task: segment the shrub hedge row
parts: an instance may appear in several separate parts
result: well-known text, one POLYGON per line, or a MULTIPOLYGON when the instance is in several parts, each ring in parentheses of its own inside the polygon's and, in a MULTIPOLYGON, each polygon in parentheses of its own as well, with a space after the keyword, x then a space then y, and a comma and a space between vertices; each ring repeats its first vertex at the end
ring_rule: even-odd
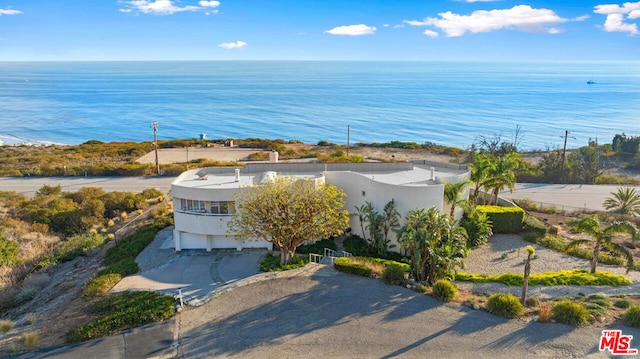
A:
POLYGON ((519 233, 522 229, 525 216, 525 211, 519 207, 505 207, 489 205, 480 205, 475 208, 479 213, 486 213, 493 224, 493 233, 519 233))
POLYGON ((339 271, 358 275, 367 277, 371 277, 372 273, 372 269, 362 264, 352 263, 349 257, 339 257, 334 262, 334 268, 339 271))
MULTIPOLYGON (((597 272, 593 274, 588 271, 575 269, 577 270, 566 270, 555 272, 549 272, 538 274, 531 274, 529 278, 529 285, 542 285, 546 286, 565 285, 576 285, 580 286, 593 285, 622 286, 632 284, 626 277, 605 272, 597 272)), ((461 281, 467 281, 477 283, 498 282, 513 286, 522 286, 523 282, 523 275, 510 273, 493 275, 479 274, 471 274, 463 272, 457 272, 455 279, 461 281)))

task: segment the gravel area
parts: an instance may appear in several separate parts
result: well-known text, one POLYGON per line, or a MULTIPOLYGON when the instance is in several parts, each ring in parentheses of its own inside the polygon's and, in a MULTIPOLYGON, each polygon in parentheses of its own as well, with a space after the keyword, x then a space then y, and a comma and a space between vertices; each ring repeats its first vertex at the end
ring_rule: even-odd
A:
POLYGON ((135 259, 138 264, 141 272, 147 271, 159 267, 172 259, 178 255, 173 248, 160 249, 161 247, 166 240, 172 238, 174 226, 170 226, 163 229, 158 232, 153 242, 146 247, 135 259))
MULTIPOLYGON (((523 261, 526 257, 525 247, 530 244, 535 248, 538 258, 533 261, 531 267, 531 273, 540 273, 563 270, 578 269, 590 269, 590 261, 576 258, 524 241, 520 235, 493 235, 488 243, 473 250, 469 257, 465 258, 465 268, 461 270, 468 273, 491 274, 514 273, 521 274, 524 269, 523 261)), ((530 287, 530 293, 538 297, 575 296, 581 293, 586 295, 598 292, 604 292, 611 295, 616 294, 640 294, 640 272, 634 271, 627 273, 625 269, 620 267, 598 264, 598 270, 617 274, 624 275, 632 281, 632 285, 618 288, 597 286, 556 286, 550 287, 536 286, 530 287)), ((498 283, 490 283, 478 284, 463 282, 455 282, 459 288, 482 294, 501 292, 509 292, 520 295, 521 287, 511 287, 498 283)))

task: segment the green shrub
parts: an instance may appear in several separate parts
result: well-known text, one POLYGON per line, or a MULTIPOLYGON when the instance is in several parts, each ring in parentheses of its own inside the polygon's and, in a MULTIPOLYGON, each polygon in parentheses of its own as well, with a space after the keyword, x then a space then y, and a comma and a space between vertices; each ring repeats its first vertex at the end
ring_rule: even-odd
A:
POLYGON ((115 286, 122 278, 121 274, 115 273, 110 273, 97 276, 88 281, 84 286, 82 292, 83 296, 90 298, 101 296, 105 294, 115 286))
POLYGON ((164 320, 170 317, 174 314, 174 309, 175 301, 170 295, 160 295, 155 293, 154 292, 123 292, 105 298, 94 305, 95 309, 101 316, 88 324, 71 330, 66 335, 67 342, 78 342, 102 337, 113 333, 119 330, 127 329, 150 323, 164 320))
POLYGON ((547 228, 544 222, 541 221, 535 217, 526 214, 522 227, 522 231, 526 233, 533 233, 540 237, 544 237, 547 233, 547 228))
POLYGON ((522 229, 525 213, 523 209, 519 207, 506 207, 486 205, 478 205, 475 210, 481 213, 486 213, 493 225, 493 233, 520 233, 522 229))
POLYGON ((32 287, 25 287, 20 290, 15 296, 13 300, 13 304, 14 306, 18 306, 28 302, 32 300, 37 294, 38 290, 36 288, 32 287))
MULTIPOLYGON (((593 285, 622 286, 631 284, 630 280, 623 276, 605 272, 597 272, 593 274, 586 270, 577 270, 566 270, 555 272, 551 272, 531 274, 529 278, 529 285, 533 286, 538 284, 546 286, 565 285, 576 285, 580 286, 593 285)), ((477 283, 500 282, 512 286, 522 286, 523 282, 523 275, 510 273, 494 275, 480 274, 471 274, 463 272, 457 272, 455 280, 466 281, 477 283)))
POLYGON ((421 284, 417 284, 414 286, 414 290, 420 293, 426 293, 428 289, 429 288, 425 285, 421 284))
POLYGON ((489 312, 495 314, 503 316, 509 318, 514 318, 523 314, 524 312, 524 308, 517 297, 511 294, 492 294, 489 298, 487 304, 487 308, 489 312))
POLYGON ((593 315, 596 316, 602 316, 606 315, 607 309, 606 311, 606 307, 604 307, 598 304, 593 302, 588 302, 590 303, 585 303, 584 307, 593 315))
POLYGON ((19 246, 17 242, 8 239, 1 235, 0 236, 0 265, 10 265, 19 262, 20 259, 19 254, 19 246))
POLYGON ((626 299, 617 299, 613 304, 614 307, 625 309, 631 307, 632 305, 631 301, 630 301, 626 299))
POLYGON ((56 249, 55 255, 59 261, 68 261, 85 254, 89 250, 94 248, 104 243, 104 237, 99 234, 80 234, 67 239, 57 251, 56 249))
POLYGON ((556 303, 555 303, 552 309, 553 317, 556 321, 565 324, 569 325, 578 326, 586 324, 589 318, 590 314, 588 310, 580 304, 567 300, 562 300, 556 303))
POLYGON ((445 302, 449 302, 453 300, 457 293, 457 290, 454 284, 449 281, 445 279, 440 279, 433 284, 432 291, 432 295, 436 298, 440 300, 445 302))
POLYGON ((471 214, 465 214, 465 216, 461 222, 461 226, 466 230, 468 235, 467 242, 467 247, 475 247, 487 243, 489 238, 493 234, 492 223, 486 213, 482 213, 474 210, 471 214))
POLYGON ((344 240, 343 243, 345 250, 355 256, 369 256, 370 254, 369 250, 369 246, 366 240, 359 236, 355 235, 351 235, 344 240))
POLYGON ((607 308, 611 306, 611 304, 607 295, 603 293, 595 293, 593 294, 592 294, 587 297, 587 301, 590 303, 594 303, 599 305, 605 308, 607 308))
POLYGON ((337 246, 334 239, 330 237, 330 239, 321 240, 314 243, 309 244, 300 246, 296 249, 296 253, 301 254, 306 254, 313 253, 321 255, 324 255, 324 248, 328 248, 332 250, 337 250, 337 246))
POLYGON ((265 257, 260 263, 260 271, 264 272, 277 271, 284 271, 301 267, 305 266, 309 260, 308 256, 293 256, 290 261, 290 262, 282 266, 280 264, 280 256, 268 253, 265 257))
POLYGON ((636 306, 634 305, 629 308, 623 315, 623 320, 625 321, 626 325, 637 328, 640 328, 640 306, 636 306))
POLYGON ((357 263, 352 263, 350 257, 339 257, 334 262, 334 268, 339 271, 358 275, 367 277, 371 277, 373 272, 371 268, 365 265, 357 263))
POLYGON ((400 265, 396 264, 387 265, 382 273, 382 280, 385 284, 394 285, 400 285, 404 283, 404 276, 405 272, 404 268, 400 265))

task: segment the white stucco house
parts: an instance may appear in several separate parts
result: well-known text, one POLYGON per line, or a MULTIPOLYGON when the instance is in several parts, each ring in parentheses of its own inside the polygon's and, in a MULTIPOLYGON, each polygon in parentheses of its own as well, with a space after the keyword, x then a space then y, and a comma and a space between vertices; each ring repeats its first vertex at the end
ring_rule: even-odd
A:
MULTIPOLYGON (((227 223, 236 210, 232 194, 244 187, 255 185, 266 179, 276 176, 295 176, 337 186, 346 193, 346 208, 350 214, 350 226, 352 233, 362 235, 360 225, 355 208, 369 202, 380 212, 389 201, 395 199, 398 211, 403 216, 412 209, 436 207, 447 214, 449 206, 444 199, 444 183, 469 179, 470 172, 466 165, 439 163, 420 160, 421 161, 382 163, 336 163, 332 164, 312 163, 250 163, 241 168, 227 167, 212 167, 195 169, 184 172, 172 183, 171 187, 174 209, 174 243, 176 251, 184 249, 205 249, 209 251, 215 248, 265 248, 272 249, 272 244, 262 240, 247 238, 236 238, 228 232, 227 223)), ((391 244, 397 244, 394 233, 391 239, 391 244)), ((461 218, 462 210, 458 209, 456 216, 461 218)))

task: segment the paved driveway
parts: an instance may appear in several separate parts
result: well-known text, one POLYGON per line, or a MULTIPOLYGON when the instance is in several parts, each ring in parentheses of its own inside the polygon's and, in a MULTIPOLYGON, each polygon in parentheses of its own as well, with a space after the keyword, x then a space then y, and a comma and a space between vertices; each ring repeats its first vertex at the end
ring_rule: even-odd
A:
MULTIPOLYGON (((464 357, 489 358, 551 357, 555 358, 610 357, 597 350, 602 327, 575 328, 559 324, 547 324, 509 320, 455 304, 445 304, 428 296, 395 286, 388 286, 377 280, 341 273, 325 268, 310 276, 300 276, 255 283, 221 295, 201 307, 189 309, 176 318, 179 329, 177 352, 179 358, 460 358, 464 357)), ((640 331, 625 328, 623 333, 634 335, 633 348, 640 346, 640 331)))

